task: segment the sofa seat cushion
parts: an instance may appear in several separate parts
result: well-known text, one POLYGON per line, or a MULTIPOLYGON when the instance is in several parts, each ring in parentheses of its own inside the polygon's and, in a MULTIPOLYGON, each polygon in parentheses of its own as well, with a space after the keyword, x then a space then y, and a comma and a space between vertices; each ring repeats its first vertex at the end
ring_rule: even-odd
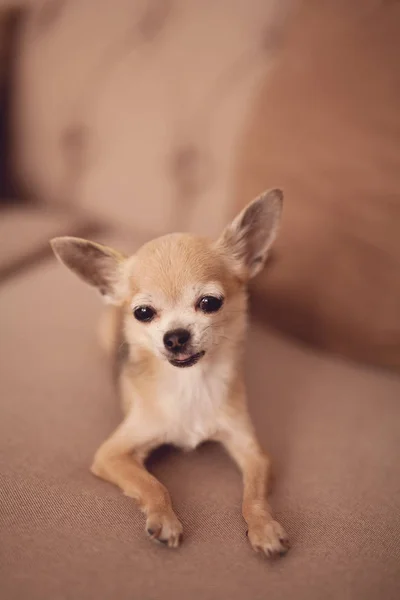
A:
POLYGON ((398 466, 400 435, 400 380, 313 354, 253 324, 246 353, 250 406, 260 439, 273 456, 276 474, 271 502, 293 541, 293 548, 285 559, 271 564, 253 553, 248 544, 240 512, 241 482, 236 468, 220 448, 210 443, 189 454, 172 451, 156 456, 150 467, 169 489, 185 530, 185 542, 176 552, 151 544, 144 534, 144 519, 131 500, 114 487, 93 477, 88 470, 94 451, 121 419, 105 359, 97 346, 95 330, 101 307, 97 295, 54 261, 47 262, 0 288, 0 400, 0 579, 4 598, 74 598, 167 600, 178 597, 270 600, 359 598, 374 600, 397 598, 400 582, 400 476, 398 466))

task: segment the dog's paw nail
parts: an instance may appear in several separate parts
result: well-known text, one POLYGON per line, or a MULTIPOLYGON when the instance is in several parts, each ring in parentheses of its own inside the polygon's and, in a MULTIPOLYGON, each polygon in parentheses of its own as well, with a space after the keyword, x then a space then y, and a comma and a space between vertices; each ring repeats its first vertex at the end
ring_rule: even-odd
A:
POLYGON ((159 538, 158 540, 161 544, 166 545, 168 545, 168 539, 163 539, 159 538))
POLYGON ((168 513, 161 513, 150 514, 147 521, 146 530, 151 539, 171 548, 175 548, 179 546, 182 538, 182 525, 172 511, 168 513))
POLYGON ((257 551, 261 548, 261 549, 268 558, 274 558, 286 555, 290 547, 288 539, 282 527, 275 521, 266 520, 268 521, 259 521, 250 527, 248 537, 253 549, 257 551))
POLYGON ((289 542, 287 538, 281 537, 280 536, 279 541, 285 546, 289 546, 289 542))

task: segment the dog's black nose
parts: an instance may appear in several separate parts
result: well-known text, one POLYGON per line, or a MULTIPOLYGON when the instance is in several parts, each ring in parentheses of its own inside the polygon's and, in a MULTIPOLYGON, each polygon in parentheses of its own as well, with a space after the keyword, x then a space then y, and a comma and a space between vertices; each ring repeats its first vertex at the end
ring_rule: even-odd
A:
POLYGON ((178 352, 183 351, 190 339, 191 335, 189 331, 185 329, 177 329, 166 332, 163 339, 165 347, 169 350, 173 352, 178 352))

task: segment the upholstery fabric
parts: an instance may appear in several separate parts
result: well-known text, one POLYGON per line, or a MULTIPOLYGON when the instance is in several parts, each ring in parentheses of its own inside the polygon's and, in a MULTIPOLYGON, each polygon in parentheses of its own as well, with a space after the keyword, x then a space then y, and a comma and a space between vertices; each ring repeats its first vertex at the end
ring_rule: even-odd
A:
POLYGON ((323 2, 313 1, 302 4, 285 37, 284 47, 254 101, 242 142, 238 146, 238 169, 236 177, 237 209, 265 187, 280 186, 286 191, 283 222, 271 267, 259 279, 255 287, 258 297, 259 315, 282 330, 314 345, 355 359, 400 370, 400 234, 400 84, 398 64, 400 49, 400 3, 357 0, 350 2, 331 0, 323 2))
POLYGON ((185 529, 185 541, 177 552, 151 544, 144 534, 144 519, 136 507, 114 487, 93 477, 88 470, 94 451, 116 425, 120 417, 105 359, 97 347, 95 332, 100 306, 97 295, 53 261, 0 287, 0 387, 0 587, 6 600, 29 598, 33 600, 79 598, 156 600, 162 598, 213 598, 291 600, 294 596, 308 600, 333 599, 396 600, 400 591, 400 477, 398 467, 400 436, 400 380, 315 355, 257 326, 251 329, 246 356, 251 410, 260 438, 274 458, 275 478, 271 501, 294 544, 286 558, 272 564, 253 553, 245 536, 245 524, 240 516, 241 482, 237 469, 218 446, 206 445, 191 453, 163 452, 152 461, 151 468, 168 487, 185 529))
POLYGON ((233 197, 231 182, 236 142, 257 84, 269 69, 280 42, 280 32, 292 5, 291 0, 220 0, 216 2, 200 2, 196 0, 115 0, 111 2, 54 0, 35 4, 27 17, 22 31, 15 91, 15 167, 25 186, 49 202, 74 203, 110 221, 156 234, 178 229, 215 234, 224 223, 233 197))

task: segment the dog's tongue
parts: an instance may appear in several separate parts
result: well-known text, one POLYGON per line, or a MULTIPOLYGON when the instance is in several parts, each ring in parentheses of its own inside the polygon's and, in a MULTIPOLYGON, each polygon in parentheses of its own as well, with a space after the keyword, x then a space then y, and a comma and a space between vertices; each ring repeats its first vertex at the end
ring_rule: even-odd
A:
POLYGON ((179 362, 184 362, 191 358, 192 355, 190 354, 180 353, 176 356, 175 360, 179 362))

